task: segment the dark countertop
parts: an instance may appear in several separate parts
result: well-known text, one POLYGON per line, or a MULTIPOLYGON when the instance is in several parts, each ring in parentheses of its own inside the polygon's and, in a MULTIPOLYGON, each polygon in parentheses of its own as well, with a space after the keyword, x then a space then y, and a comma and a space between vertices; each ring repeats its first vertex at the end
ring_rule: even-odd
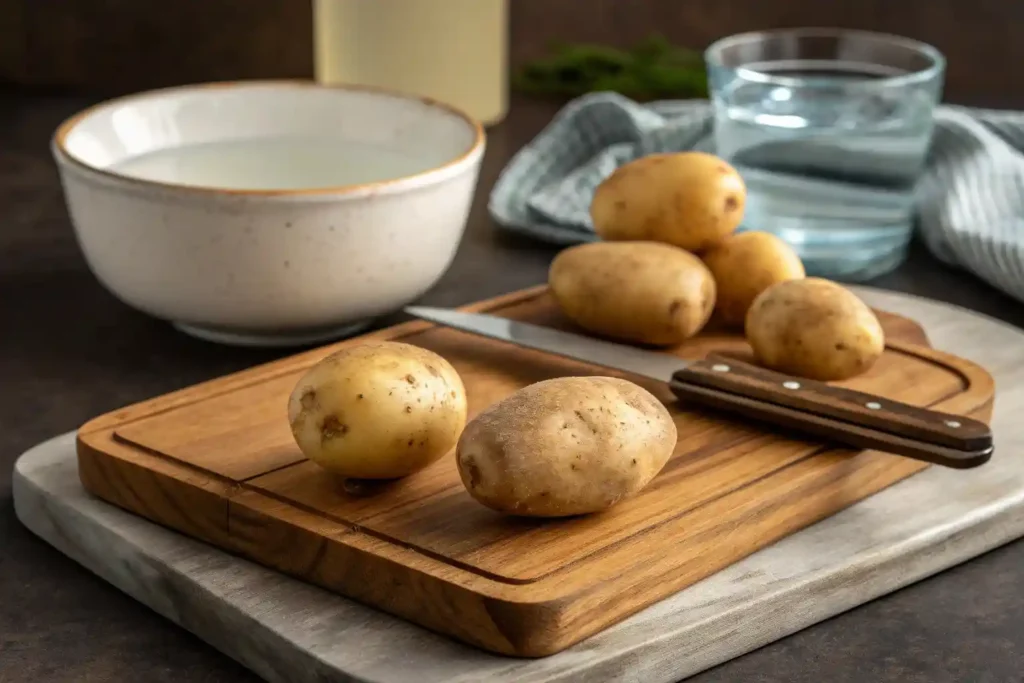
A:
MULTIPOLYGON (((49 136, 60 120, 88 103, 79 98, 0 93, 0 320, 5 320, 0 335, 0 660, 0 683, 59 681, 235 682, 259 680, 238 664, 110 586, 32 535, 15 518, 11 502, 11 469, 17 456, 33 445, 120 406, 281 356, 286 352, 228 348, 194 340, 117 302, 90 275, 75 243, 48 148, 49 136)), ((1021 680, 1024 669, 1024 542, 1017 542, 690 679, 700 683, 732 681, 796 681, 1004 682, 1021 680)), ((516 102, 509 120, 492 131, 477 198, 458 257, 444 279, 422 300, 427 304, 456 305, 542 282, 555 248, 497 233, 484 210, 488 191, 508 157, 540 130, 555 109, 547 104, 516 102)), ((1024 327, 1024 306, 966 274, 943 267, 917 246, 905 266, 870 284, 947 301, 1024 327)))

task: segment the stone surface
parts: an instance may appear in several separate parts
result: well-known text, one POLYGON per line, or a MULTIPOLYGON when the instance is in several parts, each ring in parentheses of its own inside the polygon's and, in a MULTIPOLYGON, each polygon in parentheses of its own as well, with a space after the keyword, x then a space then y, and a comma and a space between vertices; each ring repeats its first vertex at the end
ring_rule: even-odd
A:
MULTIPOLYGON (((0 522, 0 682, 5 683, 123 683, 256 683, 260 678, 204 642, 108 584, 30 532, 14 516, 11 485, 15 459, 35 443, 75 428, 90 418, 118 407, 285 355, 289 350, 238 349, 199 342, 127 307, 105 291, 88 270, 69 223, 47 142, 59 121, 92 102, 91 98, 0 91, 0 319, 4 322, 0 335, 0 522)), ((693 677, 694 683, 862 683, 1002 683, 1019 680, 1024 661, 1024 541, 1018 541, 693 677)), ((460 250, 443 280, 420 301, 423 305, 454 306, 542 282, 555 247, 497 232, 486 212, 487 195, 504 163, 551 119, 555 104, 517 99, 506 123, 491 129, 478 192, 460 250)), ((1024 329, 1024 306, 966 273, 942 266, 917 244, 903 267, 872 283, 886 289, 922 295, 979 311, 1024 329)), ((1007 104, 1022 105, 1021 92, 1003 91, 1007 104)), ((378 324, 397 322, 397 315, 378 324)))
MULTIPOLYGON (((364 681, 574 681, 674 681, 696 673, 961 562, 1024 534, 1024 430, 1017 415, 1024 400, 1024 333, 982 316, 910 296, 860 289, 870 304, 912 317, 922 323, 934 346, 981 363, 996 377, 997 391, 994 420, 997 454, 985 467, 964 472, 934 467, 766 549, 565 652, 540 660, 516 660, 487 654, 241 560, 120 511, 86 495, 77 481, 72 434, 57 437, 25 453, 15 468, 14 495, 18 518, 37 534, 108 581, 272 681, 318 681, 349 677, 364 681)), ((926 678, 903 676, 884 662, 864 662, 864 680, 958 680, 947 659, 945 673, 926 678)), ((972 680, 1009 680, 993 668, 968 670, 972 680)), ((711 671, 705 680, 730 680, 711 671)), ((965 642, 962 654, 978 646, 965 642)))

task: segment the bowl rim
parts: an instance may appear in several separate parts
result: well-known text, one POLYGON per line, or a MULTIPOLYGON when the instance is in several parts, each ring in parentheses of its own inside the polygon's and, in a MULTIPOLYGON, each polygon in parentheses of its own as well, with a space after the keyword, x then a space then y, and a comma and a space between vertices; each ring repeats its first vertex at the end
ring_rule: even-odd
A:
POLYGON ((244 79, 179 85, 151 89, 109 98, 82 109, 63 120, 56 128, 51 138, 51 148, 57 159, 85 173, 95 174, 113 181, 128 183, 137 186, 207 195, 241 197, 314 197, 343 196, 386 189, 395 191, 424 185, 433 180, 440 180, 479 157, 484 147, 486 136, 482 123, 457 106, 428 97, 385 87, 348 83, 326 84, 310 79, 244 79), (419 172, 379 181, 332 186, 272 189, 250 189, 188 184, 147 179, 92 165, 72 154, 66 147, 66 139, 77 125, 87 117, 101 110, 134 100, 167 94, 228 88, 266 87, 275 86, 374 93, 409 101, 418 101, 428 106, 447 112, 466 123, 473 132, 473 143, 466 151, 443 163, 419 172))

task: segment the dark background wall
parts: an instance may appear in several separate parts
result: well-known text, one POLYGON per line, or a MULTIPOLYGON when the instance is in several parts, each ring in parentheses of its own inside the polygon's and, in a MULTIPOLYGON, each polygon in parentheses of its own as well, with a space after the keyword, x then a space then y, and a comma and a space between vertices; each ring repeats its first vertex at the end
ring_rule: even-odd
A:
MULTIPOLYGON (((0 0, 0 82, 112 94, 186 82, 255 77, 309 77, 312 73, 311 2, 297 0, 0 0)), ((511 58, 513 66, 543 53, 552 40, 596 41, 628 45, 656 31, 681 44, 700 49, 717 37, 744 30, 801 25, 828 25, 888 31, 928 41, 948 56, 947 99, 982 104, 1019 101, 1024 82, 1020 73, 1024 60, 1024 2, 1017 0, 673 0, 511 0, 511 58)))

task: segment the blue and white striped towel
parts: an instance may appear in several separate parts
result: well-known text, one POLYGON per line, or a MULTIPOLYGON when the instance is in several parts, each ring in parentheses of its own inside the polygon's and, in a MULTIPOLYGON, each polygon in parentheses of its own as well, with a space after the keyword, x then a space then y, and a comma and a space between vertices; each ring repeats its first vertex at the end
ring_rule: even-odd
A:
MULTIPOLYGON (((498 180, 490 196, 489 211, 500 227, 551 242, 566 245, 595 239, 589 216, 589 203, 595 187, 619 165, 649 153, 693 149, 713 152, 711 107, 706 100, 665 101, 642 105, 614 93, 594 93, 570 102, 534 140, 515 155, 498 180)), ((930 251, 941 261, 967 270, 1024 302, 1024 113, 940 105, 935 114, 935 130, 926 170, 916 193, 917 230, 930 251)))

